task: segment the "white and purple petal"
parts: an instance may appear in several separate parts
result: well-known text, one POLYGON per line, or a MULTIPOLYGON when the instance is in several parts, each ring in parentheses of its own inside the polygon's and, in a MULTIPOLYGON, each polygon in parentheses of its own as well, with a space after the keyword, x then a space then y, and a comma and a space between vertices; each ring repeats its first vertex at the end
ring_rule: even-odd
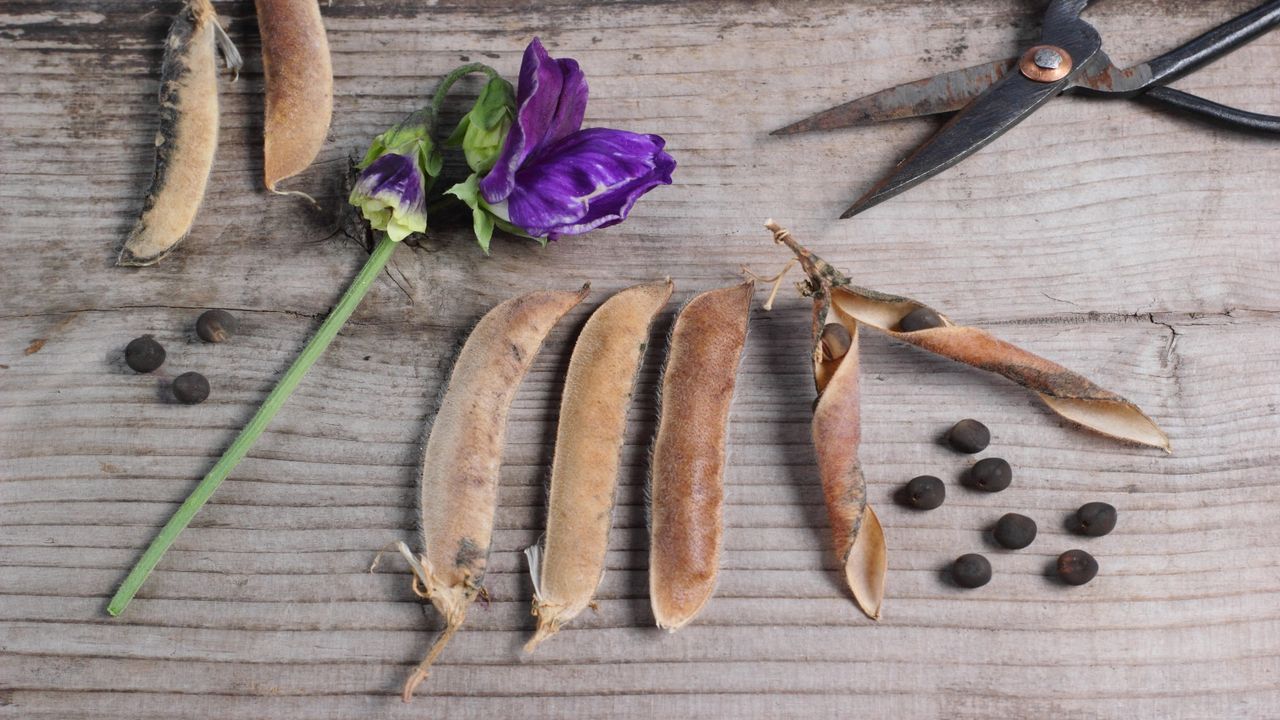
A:
POLYGON ((662 137, 604 128, 594 128, 577 132, 543 148, 515 172, 512 191, 506 199, 511 222, 537 237, 557 238, 615 224, 624 220, 638 198, 658 185, 669 184, 676 162, 663 150, 665 143, 662 137))
POLYGON ((589 94, 586 79, 577 62, 567 58, 558 60, 551 58, 539 40, 534 38, 524 52, 517 91, 517 106, 516 117, 494 166, 481 181, 480 190, 487 202, 494 203, 503 201, 514 189, 516 171, 543 147, 575 132, 581 127, 589 94))
POLYGON ((375 160, 358 176, 348 201, 359 208, 376 229, 385 231, 398 242, 413 232, 424 232, 426 227, 425 190, 425 177, 415 158, 395 153, 388 153, 375 160))

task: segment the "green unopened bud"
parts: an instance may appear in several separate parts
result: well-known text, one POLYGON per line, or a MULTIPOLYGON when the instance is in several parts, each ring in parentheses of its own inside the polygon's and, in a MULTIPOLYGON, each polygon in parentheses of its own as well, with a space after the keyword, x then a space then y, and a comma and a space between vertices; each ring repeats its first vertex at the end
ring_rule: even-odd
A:
POLYGON ((434 115, 428 108, 413 113, 402 122, 374 138, 368 151, 356 168, 363 170, 368 167, 381 157, 388 154, 403 155, 415 159, 427 178, 428 184, 441 173, 443 157, 431 136, 435 126, 434 115))
POLYGON ((448 147, 461 147, 469 167, 475 172, 481 174, 487 173, 494 165, 500 153, 513 120, 516 108, 514 90, 510 83, 499 77, 494 77, 487 83, 470 111, 464 116, 455 130, 445 142, 448 147))

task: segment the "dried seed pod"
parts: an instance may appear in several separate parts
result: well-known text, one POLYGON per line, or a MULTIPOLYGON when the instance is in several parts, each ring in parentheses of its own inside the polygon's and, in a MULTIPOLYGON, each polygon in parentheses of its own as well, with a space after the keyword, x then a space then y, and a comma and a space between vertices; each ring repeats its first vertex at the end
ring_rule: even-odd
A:
POLYGON ((588 285, 576 292, 537 292, 506 301, 488 312, 469 336, 455 364, 447 390, 433 422, 424 453, 420 500, 422 553, 415 557, 403 543, 396 544, 414 571, 414 592, 431 601, 447 625, 405 684, 402 699, 407 703, 418 685, 427 677, 428 670, 465 618, 466 612, 480 591, 486 569, 495 514, 499 477, 508 411, 518 387, 545 338, 557 321, 587 295, 588 285))
POLYGON ((1079 425, 1109 437, 1169 450, 1169 441, 1164 432, 1132 402, 1095 384, 1062 366, 1003 341, 977 328, 957 326, 943 315, 914 299, 886 294, 853 285, 845 275, 799 244, 787 233, 779 242, 783 242, 809 267, 813 267, 806 291, 813 294, 829 287, 830 302, 841 314, 905 342, 956 361, 998 374, 1035 392, 1057 414, 1079 425), (914 329, 908 332, 898 329, 909 316, 914 329), (933 326, 919 319, 936 317, 941 325, 933 326))
MULTIPOLYGON (((797 252, 798 259, 809 278, 801 287, 814 301, 813 319, 814 347, 812 352, 815 381, 820 398, 814 410, 812 432, 835 549, 856 602, 869 617, 878 620, 883 602, 887 557, 883 528, 866 499, 866 486, 858 455, 860 439, 860 411, 858 333, 859 322, 831 303, 836 276, 826 264, 810 254, 797 252), (848 352, 838 359, 827 359, 821 344, 822 330, 830 323, 840 323, 850 334, 848 352)), ((788 232, 769 220, 765 226, 774 233, 775 241, 798 247, 788 232)))
POLYGON ((241 63, 239 55, 218 24, 216 14, 209 0, 189 0, 172 23, 165 45, 159 97, 161 122, 155 138, 156 154, 152 180, 145 197, 142 212, 119 254, 117 265, 144 266, 158 262, 189 234, 204 195, 217 144, 219 120, 216 49, 220 49, 228 66, 238 72, 241 63))
POLYGON ((754 283, 749 281, 739 285, 705 292, 692 299, 679 313, 672 328, 662 384, 660 421, 651 458, 650 499, 650 600, 657 625, 672 632, 686 625, 701 611, 714 593, 722 544, 723 477, 726 460, 727 427, 737 371, 745 345, 754 283))
POLYGON ((331 119, 333 100, 333 81, 329 48, 318 2, 314 0, 255 0, 261 38, 266 91, 264 130, 264 181, 268 191, 277 192, 277 183, 302 172, 313 162, 324 144, 331 119))
POLYGON ((669 280, 636 286, 617 293, 598 308, 584 326, 575 345, 566 377, 551 477, 547 528, 544 543, 526 549, 534 586, 533 613, 538 619, 537 632, 524 649, 531 651, 588 607, 603 575, 614 506, 620 457, 634 382, 648 342, 650 325, 655 315, 667 304, 674 287, 669 280))

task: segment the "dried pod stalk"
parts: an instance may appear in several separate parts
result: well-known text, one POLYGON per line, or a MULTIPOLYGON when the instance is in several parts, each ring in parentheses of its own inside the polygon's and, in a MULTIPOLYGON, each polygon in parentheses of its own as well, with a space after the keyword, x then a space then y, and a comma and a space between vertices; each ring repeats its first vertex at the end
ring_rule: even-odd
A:
POLYGON ((658 626, 673 632, 689 623, 706 604, 714 592, 722 543, 723 478, 726 458, 727 426, 737 371, 745 345, 754 283, 749 281, 736 286, 709 291, 694 298, 680 312, 674 324, 662 383, 660 424, 654 443, 651 465, 650 504, 651 555, 649 568, 651 605, 658 626))
POLYGON ((852 285, 846 276, 799 244, 784 230, 775 236, 793 251, 809 271, 808 292, 818 291, 820 281, 829 288, 830 302, 839 313, 898 339, 947 358, 1000 375, 1034 392, 1055 412, 1067 420, 1103 435, 1129 442, 1170 450, 1168 436, 1133 403, 1058 364, 1001 340, 978 328, 958 326, 941 313, 914 299, 886 294, 852 285), (928 318, 930 327, 904 332, 900 327, 909 316, 914 328, 919 318, 928 318))
POLYGON ((160 122, 155 138, 155 160, 152 179, 144 200, 143 210, 119 254, 117 265, 134 266, 151 265, 166 256, 190 231, 205 193, 218 140, 219 110, 217 92, 217 50, 221 50, 228 67, 238 71, 241 63, 239 55, 218 24, 216 14, 209 0, 189 0, 173 21, 165 45, 159 96, 160 122))
POLYGON ((670 280, 629 287, 610 298, 591 315, 576 343, 566 377, 551 478, 547 528, 544 545, 535 545, 526 550, 534 585, 533 614, 538 617, 537 631, 524 649, 531 651, 588 607, 604 573, 618 475, 620 456, 635 379, 645 351, 653 318, 667 303, 674 289, 670 280))
MULTIPOLYGON (((882 526, 866 498, 866 483, 858 455, 860 440, 860 363, 858 345, 858 322, 831 306, 831 286, 828 278, 816 272, 816 266, 801 259, 802 266, 808 275, 813 303, 813 334, 816 341, 812 352, 815 383, 820 397, 814 408, 812 435, 835 549, 844 571, 846 581, 859 607, 872 619, 879 619, 883 602, 887 564, 887 551, 882 526)), ((767 226, 778 236, 790 237, 788 233, 771 222, 767 226)))
POLYGON ((266 90, 264 130, 264 181, 268 191, 277 192, 277 183, 302 172, 314 161, 324 144, 330 123, 333 103, 333 81, 329 48, 318 2, 314 0, 255 0, 261 39, 266 90))
POLYGON ((422 554, 414 557, 402 542, 397 545, 414 571, 414 591, 431 602, 447 625, 405 684, 402 699, 407 703, 418 685, 427 677, 429 668, 462 623, 470 605, 480 591, 486 569, 496 508, 499 478, 508 410, 518 387, 545 338, 557 321, 587 295, 588 285, 576 292, 537 292, 501 303, 483 317, 471 334, 458 357, 424 451, 420 501, 422 554))

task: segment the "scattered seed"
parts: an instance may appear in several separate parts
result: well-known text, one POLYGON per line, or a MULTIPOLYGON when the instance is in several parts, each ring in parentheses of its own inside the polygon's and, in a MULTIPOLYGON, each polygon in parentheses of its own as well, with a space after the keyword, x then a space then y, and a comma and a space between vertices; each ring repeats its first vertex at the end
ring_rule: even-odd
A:
POLYGON ((926 307, 920 307, 905 315, 899 322, 897 331, 906 333, 945 326, 945 322, 933 309, 926 307))
POLYGON ((904 488, 903 499, 904 504, 920 510, 932 510, 942 505, 945 499, 945 486, 941 480, 934 476, 924 475, 913 478, 904 488))
POLYGON ((235 335, 238 329, 238 323, 234 316, 225 310, 214 309, 206 311, 199 316, 196 325, 196 330, 199 337, 206 342, 213 343, 221 343, 235 335))
POLYGON ((977 462, 964 476, 964 484, 969 487, 990 492, 998 492, 1004 490, 1011 484, 1012 474, 1011 468, 1008 462, 1000 458, 986 458, 977 462))
POLYGON ((963 419, 955 424, 948 433, 947 439, 951 447, 959 452, 972 454, 980 452, 986 449, 990 442, 990 430, 982 423, 973 419, 963 419))
POLYGON ((852 342, 852 338, 847 328, 839 323, 828 323, 823 328, 820 338, 820 342, 824 361, 834 360, 844 357, 850 349, 852 342))
POLYGON ((161 344, 148 334, 137 338, 129 342, 125 350, 125 361, 130 368, 139 373, 150 373, 157 369, 165 362, 166 352, 161 344))
POLYGON ((1007 513, 999 519, 994 530, 994 537, 999 544, 1008 549, 1021 549, 1030 545, 1037 536, 1037 524, 1030 518, 1021 514, 1007 513))
POLYGON ((1057 572, 1062 581, 1070 585, 1076 586, 1088 583, 1098 574, 1099 566, 1095 558, 1083 550, 1075 549, 1064 552, 1060 555, 1057 562, 1057 572))
POLYGON ((172 390, 175 397, 181 403, 191 405, 198 404, 207 399, 210 393, 210 385, 207 379, 201 374, 197 372, 186 372, 173 379, 172 390))
POLYGON ((1087 536, 1098 537, 1108 535, 1114 528, 1117 521, 1117 511, 1115 507, 1107 503, 1101 502, 1090 502, 1080 507, 1070 522, 1071 528, 1076 533, 1087 536))
POLYGON ((970 589, 981 587, 988 583, 992 576, 992 569, 989 561, 982 555, 973 553, 960 556, 954 563, 952 567, 952 575, 955 582, 962 587, 970 589))

